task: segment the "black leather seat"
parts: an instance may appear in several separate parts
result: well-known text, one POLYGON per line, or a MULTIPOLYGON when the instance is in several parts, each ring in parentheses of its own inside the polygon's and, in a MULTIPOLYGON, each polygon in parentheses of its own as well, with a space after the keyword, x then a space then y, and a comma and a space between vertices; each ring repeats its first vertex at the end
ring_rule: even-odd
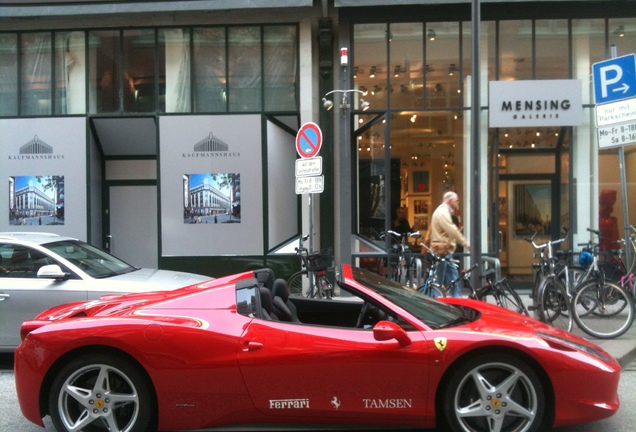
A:
POLYGON ((272 292, 273 296, 273 311, 280 321, 295 322, 301 322, 298 318, 296 306, 289 300, 290 293, 288 285, 284 279, 276 279, 273 284, 272 292))
POLYGON ((260 286, 259 291, 260 291, 261 309, 263 319, 276 321, 280 320, 273 312, 272 294, 269 289, 260 286))

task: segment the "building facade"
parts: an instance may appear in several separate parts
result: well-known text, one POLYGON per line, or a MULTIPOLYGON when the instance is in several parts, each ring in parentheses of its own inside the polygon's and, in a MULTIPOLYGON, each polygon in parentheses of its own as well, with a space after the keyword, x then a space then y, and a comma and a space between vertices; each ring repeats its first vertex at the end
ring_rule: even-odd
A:
MULTIPOLYGON (((586 228, 601 229, 610 239, 619 239, 636 212, 636 147, 627 135, 627 143, 603 145, 608 139, 599 136, 592 65, 636 51, 636 10, 634 1, 480 1, 475 20, 475 3, 468 0, 315 0, 144 2, 139 1, 34 1, 0 5, 0 182, 33 175, 64 178, 64 224, 22 227, 28 230, 45 230, 83 238, 132 262, 214 275, 268 265, 287 275, 298 264, 292 252, 300 236, 312 232, 311 249, 333 246, 338 260, 377 269, 390 245, 382 233, 391 228, 397 207, 406 207, 409 223, 427 231, 431 215, 446 190, 460 193, 460 224, 473 242, 473 256, 498 258, 506 275, 522 278, 531 272, 532 250, 524 239, 535 232, 544 239, 561 237, 565 226, 572 246, 591 238, 586 228), (295 194, 296 133, 308 121, 322 127, 322 172, 325 188, 321 194, 295 194), (51 147, 48 158, 20 153, 21 147, 35 140, 46 142, 51 147), (195 185, 193 178, 210 178, 195 185), (322 108, 332 101, 331 112, 322 108)), ((17 189, 4 186, 10 197, 0 198, 0 227, 6 227, 17 210, 17 189)))

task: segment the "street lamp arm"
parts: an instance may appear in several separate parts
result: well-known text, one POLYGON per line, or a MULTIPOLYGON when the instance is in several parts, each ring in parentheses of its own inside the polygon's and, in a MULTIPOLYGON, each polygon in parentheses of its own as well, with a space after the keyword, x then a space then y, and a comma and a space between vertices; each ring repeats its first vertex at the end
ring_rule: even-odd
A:
POLYGON ((356 89, 350 89, 348 90, 333 90, 325 94, 323 97, 324 98, 329 95, 331 94, 338 93, 342 93, 344 94, 352 92, 356 92, 362 94, 364 94, 364 92, 360 90, 356 89))
MULTIPOLYGON (((342 93, 342 100, 339 108, 345 109, 345 110, 350 108, 347 98, 347 93, 359 93, 363 95, 366 93, 362 91, 357 89, 350 89, 348 90, 333 90, 325 94, 322 99, 324 109, 328 111, 333 107, 333 102, 327 99, 327 95, 338 93, 342 93)), ((363 99, 360 99, 360 106, 364 112, 369 108, 369 103, 363 99)))

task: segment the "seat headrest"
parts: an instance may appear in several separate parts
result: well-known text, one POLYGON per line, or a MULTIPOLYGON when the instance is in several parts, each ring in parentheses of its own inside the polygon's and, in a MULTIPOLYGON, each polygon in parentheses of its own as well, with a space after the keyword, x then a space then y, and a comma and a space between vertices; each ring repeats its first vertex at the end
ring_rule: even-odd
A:
POLYGON ((254 273, 255 276, 261 286, 264 286, 271 290, 273 285, 274 277, 274 273, 272 269, 268 268, 262 268, 264 269, 255 270, 254 273))
POLYGON ((279 278, 274 280, 273 284, 272 293, 274 297, 281 297, 285 303, 288 301, 290 294, 289 288, 286 281, 283 279, 279 278))

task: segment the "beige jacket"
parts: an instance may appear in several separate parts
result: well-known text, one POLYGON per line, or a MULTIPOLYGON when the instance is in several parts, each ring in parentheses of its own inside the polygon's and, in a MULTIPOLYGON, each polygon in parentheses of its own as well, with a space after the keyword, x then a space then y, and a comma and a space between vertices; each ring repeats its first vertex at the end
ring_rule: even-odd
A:
POLYGON ((430 243, 441 242, 450 243, 450 254, 455 251, 457 244, 463 246, 467 243, 467 239, 463 235, 457 226, 453 223, 449 206, 443 203, 437 207, 432 216, 430 228, 427 234, 427 241, 430 237, 430 243))

